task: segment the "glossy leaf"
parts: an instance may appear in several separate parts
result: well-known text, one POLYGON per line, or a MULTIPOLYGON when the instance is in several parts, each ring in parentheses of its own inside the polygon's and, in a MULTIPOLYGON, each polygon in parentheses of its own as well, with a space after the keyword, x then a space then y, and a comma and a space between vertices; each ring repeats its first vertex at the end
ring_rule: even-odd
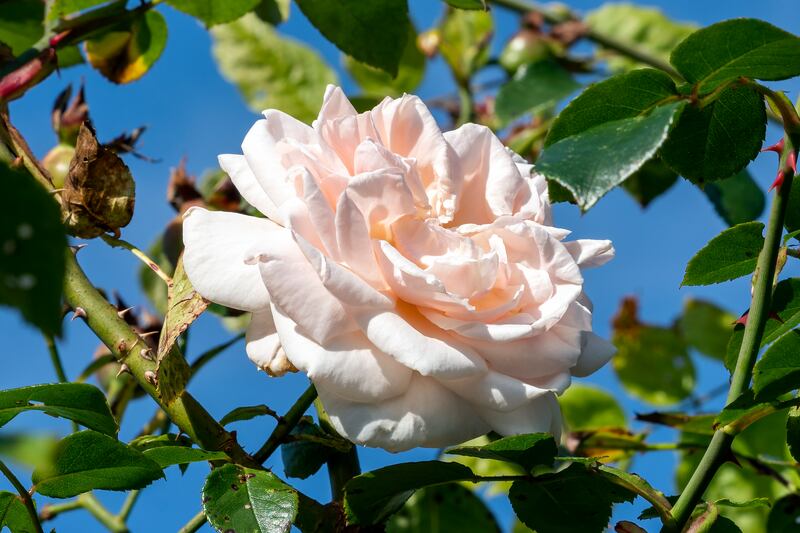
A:
POLYGON ((446 484, 422 489, 413 494, 399 511, 391 517, 386 525, 386 533, 500 533, 500 529, 493 515, 478 495, 467 488, 456 484, 446 484))
POLYGON ((649 160, 637 171, 623 182, 622 186, 639 204, 643 208, 647 207, 651 202, 671 188, 677 180, 678 176, 675 172, 663 163, 660 158, 656 157, 649 160))
MULTIPOLYGON (((615 41, 623 43, 633 49, 640 50, 667 62, 670 53, 679 43, 697 29, 695 25, 672 21, 656 8, 620 2, 604 3, 598 8, 587 13, 584 19, 591 29, 599 33, 614 36, 615 41)), ((603 57, 608 57, 607 61, 612 71, 626 71, 643 66, 634 60, 607 49, 603 49, 603 57)))
POLYGON ((417 34, 413 26, 409 24, 409 34, 405 44, 398 68, 397 76, 393 77, 384 71, 359 62, 349 56, 344 55, 344 64, 350 74, 366 95, 376 96, 381 99, 387 96, 399 97, 404 93, 412 93, 422 81, 425 73, 426 59, 417 46, 417 34))
POLYGON ((248 14, 234 22, 212 28, 211 32, 214 39, 213 54, 224 77, 236 85, 249 107, 257 113, 269 108, 279 109, 302 121, 309 122, 316 118, 326 86, 336 82, 336 75, 316 52, 298 42, 282 37, 268 24, 253 14, 248 14))
POLYGON ((454 75, 461 83, 465 83, 473 73, 486 64, 489 58, 489 46, 493 31, 493 18, 488 12, 473 10, 453 10, 448 12, 439 30, 441 38, 439 46, 439 51, 451 69, 454 75))
POLYGON ((15 171, 0 163, 0 180, 3 184, 4 195, 0 215, 0 254, 4 255, 0 266, 0 305, 7 305, 18 309, 26 320, 48 334, 58 334, 61 330, 61 299, 67 242, 58 205, 53 199, 29 174, 15 171))
POLYGON ((226 453, 218 451, 208 451, 197 448, 193 448, 191 440, 186 437, 173 434, 165 434, 160 436, 147 435, 139 437, 130 442, 129 446, 141 452, 147 457, 157 463, 162 469, 172 465, 184 465, 195 462, 214 461, 226 461, 231 460, 226 453))
POLYGON ((764 210, 766 202, 765 196, 761 188, 753 179, 746 169, 726 179, 705 184, 703 191, 711 202, 718 215, 730 226, 759 219, 764 210))
POLYGON ((764 224, 759 222, 748 222, 733 227, 722 232, 715 237, 689 261, 681 286, 710 285, 738 278, 752 273, 755 269, 758 257, 763 245, 763 235, 764 224))
POLYGON ((88 62, 110 81, 120 84, 129 83, 142 77, 160 57, 166 46, 167 38, 167 25, 163 16, 158 11, 149 10, 107 31, 93 36, 84 43, 88 62))
POLYGON ((762 346, 773 342, 800 324, 800 278, 790 278, 780 281, 776 286, 772 298, 770 316, 767 322, 762 339, 762 346))
POLYGON ((753 372, 753 389, 758 400, 770 400, 800 387, 800 359, 798 355, 800 351, 800 331, 790 331, 775 341, 757 362, 753 372))
POLYGON ((564 139, 547 147, 537 161, 537 170, 547 178, 558 183, 570 191, 583 211, 588 210, 604 195, 629 177, 651 158, 666 138, 674 118, 680 113, 683 103, 674 103, 658 107, 649 116, 640 116, 609 122, 564 139), (598 153, 606 154, 601 158, 596 157, 598 153))
POLYGON ((0 391, 0 426, 4 425, 20 413, 33 410, 41 411, 50 415, 70 419, 86 427, 112 436, 116 435, 118 427, 106 401, 105 395, 97 387, 87 384, 66 383, 62 384, 47 384, 0 391))
POLYGON ((297 4, 312 24, 329 40, 344 52, 359 61, 383 70, 396 77, 409 33, 410 25, 406 0, 373 0, 366 2, 359 0, 297 0, 297 4))
POLYGON ((574 383, 558 398, 565 424, 570 431, 589 431, 604 428, 619 428, 626 427, 626 417, 624 412, 614 396, 599 387, 580 383, 574 383))
POLYGON ((540 111, 551 107, 577 90, 580 86, 564 68, 552 61, 542 61, 519 68, 513 78, 501 86, 497 94, 495 102, 495 111, 499 119, 505 123, 510 121, 526 113, 535 114, 540 111))
POLYGON ((158 464, 138 451, 112 438, 97 432, 87 430, 72 434, 60 441, 48 466, 35 470, 32 476, 35 490, 41 494, 56 498, 68 498, 93 489, 120 490, 140 489, 164 476, 158 464))
POLYGON ((208 27, 218 24, 230 22, 237 19, 256 8, 259 4, 261 0, 166 0, 166 3, 179 10, 202 21, 208 27))
POLYGON ((551 465, 558 452, 555 441, 551 435, 543 433, 536 433, 502 438, 482 446, 460 446, 447 449, 445 453, 453 455, 462 455, 511 462, 518 464, 529 471, 538 465, 551 465))
POLYGON ((270 472, 229 464, 213 470, 207 478, 203 490, 203 507, 210 523, 219 531, 242 531, 266 533, 289 532, 298 511, 299 499, 297 493, 270 472))
POLYGON ((563 533, 572 532, 599 533, 605 530, 610 518, 613 504, 633 500, 635 495, 595 473, 582 464, 575 463, 557 473, 537 476, 531 480, 518 480, 512 485, 509 498, 517 517, 526 525, 539 533, 563 533))
POLYGON ((238 407, 229 412, 220 420, 220 424, 225 425, 239 421, 245 421, 260 416, 269 416, 275 418, 276 420, 280 417, 276 412, 263 404, 258 405, 238 407))
POLYGON ((432 485, 471 479, 475 476, 470 469, 460 464, 435 461, 405 463, 382 468, 356 476, 346 485, 344 503, 348 522, 365 525, 380 523, 399 509, 416 490, 432 485))
POLYGON ((722 84, 743 77, 765 80, 780 80, 800 75, 800 38, 761 20, 740 18, 724 21, 699 30, 688 37, 673 50, 669 60, 689 82, 697 85, 701 94, 712 91, 722 84))
POLYGON ((759 153, 766 131, 766 110, 761 96, 749 87, 733 87, 723 91, 715 101, 702 108, 692 105, 687 105, 660 152, 663 160, 678 173, 697 184, 728 178, 743 170, 759 153))
POLYGON ((728 341, 733 331, 733 327, 736 317, 723 309, 709 302, 696 299, 687 299, 684 304, 683 314, 678 321, 678 326, 684 339, 689 346, 708 356, 721 361, 725 359, 728 341))

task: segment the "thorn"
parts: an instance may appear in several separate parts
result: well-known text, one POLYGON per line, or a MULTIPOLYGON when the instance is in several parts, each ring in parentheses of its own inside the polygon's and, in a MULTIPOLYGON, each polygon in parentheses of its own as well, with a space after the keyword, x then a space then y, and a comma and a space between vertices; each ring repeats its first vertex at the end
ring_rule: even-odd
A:
POLYGON ((117 311, 117 315, 121 318, 124 318, 125 315, 133 309, 134 309, 135 306, 131 306, 124 309, 117 311))
POLYGON ((780 156, 782 154, 784 147, 784 140, 782 137, 779 141, 759 151, 763 152, 771 151, 776 153, 780 156))
POLYGON ((154 386, 157 386, 158 382, 157 376, 155 372, 148 370, 149 371, 145 371, 144 376, 145 380, 149 383, 154 386))
POLYGON ((77 255, 77 253, 88 246, 88 244, 77 244, 79 245, 70 246, 70 248, 74 255, 77 255))
POLYGON ((87 314, 85 310, 81 307, 76 307, 71 318, 71 322, 72 321, 79 317, 86 318, 87 314))
POLYGON ((733 322, 733 326, 738 325, 746 326, 747 321, 749 313, 749 309, 743 313, 738 319, 733 322))
POLYGON ((142 348, 140 351, 140 356, 144 359, 150 361, 154 361, 153 352, 150 348, 142 348))
POLYGON ((125 373, 132 374, 128 365, 124 363, 122 363, 118 372, 115 377, 118 378, 124 373, 125 373))
POLYGON ((139 334, 139 337, 143 338, 143 339, 148 337, 151 336, 160 334, 160 330, 154 330, 148 332, 139 334))

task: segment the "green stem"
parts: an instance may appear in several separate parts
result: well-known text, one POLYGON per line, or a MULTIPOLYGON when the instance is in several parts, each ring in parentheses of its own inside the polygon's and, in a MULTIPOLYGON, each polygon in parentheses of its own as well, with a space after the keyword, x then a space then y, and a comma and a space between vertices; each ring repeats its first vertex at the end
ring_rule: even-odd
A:
POLYGON ((109 530, 113 533, 128 533, 128 529, 124 522, 109 512, 96 498, 91 492, 79 495, 78 499, 82 507, 85 509, 109 530))
POLYGON ((178 531, 178 533, 194 533, 200 529, 207 522, 205 512, 202 510, 193 517, 182 527, 178 531))
MULTIPOLYGON (((332 453, 327 463, 332 499, 341 502, 344 496, 344 488, 348 481, 354 477, 360 474, 360 465, 356 446, 352 446, 347 452, 340 452, 332 453)), ((319 398, 315 403, 321 427, 326 431, 334 435, 338 435, 330 420, 319 398)))
MULTIPOLYGON (((610 35, 598 31, 588 26, 584 35, 588 39, 605 48, 613 51, 644 64, 660 69, 678 80, 683 80, 682 76, 666 61, 642 51, 623 42, 610 35)), ((577 19, 575 15, 571 13, 564 14, 556 12, 536 2, 529 0, 490 0, 494 4, 508 8, 521 13, 534 12, 540 14, 549 24, 557 24, 577 19)))
MULTIPOLYGON (((57 346, 54 339, 51 335, 45 335, 45 338, 52 364, 55 370, 57 376, 60 383, 67 383, 68 381, 63 366, 57 346)), ((79 428, 77 423, 71 420, 71 424, 73 432, 77 432, 79 428)))
POLYGON ((77 499, 63 503, 57 504, 51 504, 45 505, 40 513, 40 519, 43 521, 51 520, 60 514, 71 511, 83 508, 81 502, 77 499))
POLYGON ((141 490, 131 490, 128 494, 121 508, 117 515, 118 519, 124 523, 126 522, 132 511, 134 506, 138 499, 141 493, 141 490))
POLYGON ((156 275, 164 281, 168 286, 172 284, 172 280, 170 276, 165 273, 158 265, 158 264, 137 247, 130 243, 124 240, 116 238, 106 234, 102 234, 100 237, 108 244, 113 247, 117 247, 126 249, 153 271, 156 275))
POLYGON ((467 81, 463 83, 458 83, 459 107, 459 114, 455 123, 456 128, 472 120, 473 116, 473 97, 467 81))
POLYGON ((269 458, 297 424, 316 398, 317 394, 316 389, 312 383, 295 402, 285 415, 279 419, 277 425, 266 441, 254 455, 255 461, 261 464, 269 458))
MULTIPOLYGON (((741 347, 725 404, 729 404, 748 389, 754 364, 758 355, 771 301, 776 262, 781 242, 781 236, 793 177, 790 172, 784 172, 784 180, 778 189, 772 205, 763 247, 758 259, 752 300, 741 347)), ((714 433, 710 443, 697 467, 672 510, 676 530, 680 531, 690 518, 691 514, 719 468, 726 460, 734 436, 719 430, 714 433)), ((792 147, 787 146, 781 159, 780 168, 785 168, 785 159, 792 147)), ((791 144, 787 134, 786 143, 791 144)))
POLYGON ((17 491, 30 517, 35 529, 36 533, 43 533, 42 527, 33 501, 30 493, 25 488, 19 480, 9 468, 0 459, 0 470, 11 483, 17 491))

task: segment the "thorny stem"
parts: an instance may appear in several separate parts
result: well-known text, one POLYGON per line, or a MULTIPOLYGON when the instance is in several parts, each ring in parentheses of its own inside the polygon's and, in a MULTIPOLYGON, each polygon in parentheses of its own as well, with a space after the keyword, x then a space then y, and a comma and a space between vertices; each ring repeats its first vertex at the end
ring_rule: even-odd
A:
POLYGON ((128 250, 148 267, 169 286, 172 282, 172 278, 163 271, 154 260, 153 260, 138 248, 132 244, 124 240, 116 238, 106 234, 102 234, 100 237, 108 244, 113 247, 117 247, 124 248, 128 250))
MULTIPOLYGON (((784 172, 784 178, 773 201, 763 247, 758 259, 752 300, 741 347, 725 404, 729 404, 749 388, 753 367, 759 351, 771 301, 776 262, 781 242, 781 236, 793 177, 792 172, 784 172)), ((726 460, 735 436, 722 430, 717 430, 697 467, 672 510, 673 524, 665 524, 665 531, 680 531, 690 518, 691 514, 719 468, 726 460)), ((788 133, 785 138, 787 146, 782 155, 779 168, 784 169, 786 158, 793 148, 788 133)))
POLYGON ((43 533, 39 517, 30 493, 22 484, 10 469, 0 460, 0 470, 11 483, 17 491, 30 517, 36 531, 36 533, 43 533))

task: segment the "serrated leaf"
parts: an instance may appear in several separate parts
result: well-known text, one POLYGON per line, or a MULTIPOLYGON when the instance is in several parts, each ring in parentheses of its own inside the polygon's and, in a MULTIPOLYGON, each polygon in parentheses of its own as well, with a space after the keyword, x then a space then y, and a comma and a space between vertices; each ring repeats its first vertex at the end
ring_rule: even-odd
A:
POLYGON ((112 436, 116 435, 118 428, 104 395, 97 387, 88 384, 68 383, 38 385, 0 391, 0 426, 4 425, 20 413, 33 410, 44 412, 52 416, 68 418, 86 427, 112 436))
POLYGON ((406 0, 373 0, 366 2, 359 0, 296 0, 299 7, 314 26, 341 50, 357 60, 385 71, 393 77, 397 76, 398 69, 409 32, 410 24, 406 0))
POLYGON ((446 15, 439 29, 441 40, 439 46, 439 52, 450 67, 456 79, 463 83, 467 81, 473 73, 485 65, 489 58, 489 45, 494 29, 492 16, 488 12, 473 10, 451 10, 446 15))
POLYGON ((203 507, 210 523, 219 531, 226 531, 230 530, 263 533, 289 532, 298 511, 299 501, 298 494, 270 472, 229 464, 213 470, 207 478, 203 488, 203 507))
POLYGON ((552 435, 543 433, 536 433, 502 438, 482 446, 459 446, 446 449, 445 453, 452 455, 461 455, 510 462, 518 464, 528 471, 539 465, 551 465, 558 452, 555 441, 552 435))
POLYGON ((276 420, 280 417, 276 412, 264 404, 258 405, 237 407, 225 415, 220 421, 220 425, 225 425, 239 421, 245 421, 260 416, 269 416, 275 418, 276 420))
POLYGON ((660 152, 662 159, 672 168, 687 179, 700 184, 730 177, 744 169, 759 153, 766 131, 766 111, 762 97, 754 90, 748 87, 732 87, 723 91, 716 100, 702 108, 694 105, 687 105, 677 122, 660 152))
POLYGON ((139 489, 164 476, 158 464, 145 456, 140 452, 106 435, 89 430, 72 434, 60 441, 48 466, 35 470, 32 476, 33 489, 43 495, 58 498, 68 498, 94 489, 121 490, 139 489))
POLYGON ((61 299, 67 241, 57 203, 29 174, 15 171, 0 163, 0 181, 5 192, 3 204, 0 210, 0 253, 3 257, 0 267, 0 304, 17 308, 25 319, 49 335, 60 334, 62 316, 61 299))
POLYGON ((0 531, 7 527, 11 533, 35 533, 37 529, 26 507, 17 494, 5 491, 0 491, 0 531))
POLYGON ((380 523, 399 509, 416 490, 432 485, 471 479, 475 476, 470 469, 461 464, 436 461, 425 461, 399 464, 382 468, 356 476, 346 485, 344 503, 348 522, 365 525, 380 523))
POLYGON ((763 191, 753 179, 746 169, 726 179, 705 184, 703 191, 711 202, 718 215, 730 226, 756 220, 760 217, 764 210, 766 200, 763 191))
POLYGON ((761 20, 741 18, 724 21, 696 31, 679 44, 671 54, 670 61, 689 82, 697 85, 700 95, 709 92, 729 81, 744 77, 766 80, 780 80, 800 75, 800 38, 761 20))
POLYGON ((800 278, 790 278, 780 281, 775 287, 772 298, 770 316, 767 322, 762 339, 762 346, 770 344, 800 324, 800 278), (774 319, 777 314, 778 320, 774 319))
POLYGON ((411 496, 400 510, 390 518, 386 526, 386 533, 500 533, 500 529, 493 515, 478 495, 467 488, 456 484, 450 484, 421 489, 411 496))
POLYGON ((148 10, 102 33, 93 35, 84 43, 88 62, 110 81, 119 84, 129 83, 143 77, 160 57, 166 46, 167 38, 167 25, 163 15, 153 10, 148 10))
POLYGON ((736 317, 728 312, 712 303, 702 300, 691 298, 685 301, 682 315, 678 320, 677 324, 686 343, 691 347, 708 356, 721 361, 725 359, 728 341, 733 331, 733 327, 736 317))
POLYGON ((426 63, 426 59, 417 46, 417 33, 413 26, 409 24, 409 32, 398 67, 397 77, 393 77, 386 72, 357 61, 350 56, 344 55, 344 66, 366 95, 370 95, 381 99, 387 96, 400 97, 404 93, 412 93, 418 86, 424 78, 426 63))
POLYGON ((509 498, 517 517, 526 525, 539 533, 572 533, 576 532, 599 533, 606 530, 611 514, 612 504, 633 500, 634 494, 612 483, 581 464, 575 463, 557 473, 537 476, 531 480, 518 480, 512 485, 509 498))
POLYGON ((651 114, 609 122, 561 140, 545 148, 537 162, 537 170, 550 180, 557 182, 572 193, 582 211, 588 210, 603 196, 637 171, 648 160, 652 157, 667 137, 672 122, 684 106, 682 102, 659 106, 651 114), (601 158, 597 157, 598 152, 606 155, 601 158))
POLYGON ((660 158, 656 157, 649 160, 637 171, 623 182, 622 186, 639 204, 643 208, 647 207, 651 202, 671 188, 677 180, 678 176, 673 170, 663 163, 660 158))
POLYGON ((192 447, 192 441, 185 436, 173 434, 166 434, 158 436, 146 435, 137 438, 130 442, 129 446, 141 452, 147 457, 156 462, 162 469, 172 465, 186 465, 193 462, 214 461, 229 461, 230 459, 226 453, 218 451, 208 451, 192 447))
POLYGON ((733 401, 726 405, 714 421, 715 427, 723 427, 726 432, 740 432, 753 423, 768 415, 780 410, 786 409, 789 407, 777 398, 770 401, 760 401, 755 399, 752 390, 747 390, 733 401))
POLYGON ((315 51, 300 43, 280 36, 271 26, 253 14, 248 14, 234 22, 212 28, 211 32, 214 39, 213 53, 223 76, 236 85, 249 107, 257 113, 269 108, 279 109, 304 122, 310 122, 316 118, 326 86, 337 82, 335 74, 315 51))
POLYGON ((753 369, 753 389, 758 400, 770 400, 800 387, 800 360, 797 356, 800 351, 800 331, 795 330, 787 333, 774 342, 758 361, 753 369))
POLYGON ((745 276, 752 273, 755 269, 759 254, 763 246, 764 241, 763 234, 764 224, 759 222, 750 222, 737 225, 722 232, 714 238, 689 261, 681 286, 691 286, 715 284, 745 276))
POLYGON ((498 117, 504 124, 526 113, 535 114, 540 111, 553 106, 579 88, 580 86, 564 68, 552 61, 542 61, 519 68, 513 78, 501 86, 497 94, 495 102, 495 111, 498 117))
POLYGON ((599 387, 580 383, 573 383, 559 398, 559 403, 561 407, 565 424, 570 431, 589 431, 604 428, 622 428, 627 426, 626 417, 624 412, 614 396, 599 387))
POLYGON ((166 3, 183 12, 200 20, 208 27, 218 24, 230 22, 237 19, 256 8, 259 4, 261 0, 166 0, 166 3))

